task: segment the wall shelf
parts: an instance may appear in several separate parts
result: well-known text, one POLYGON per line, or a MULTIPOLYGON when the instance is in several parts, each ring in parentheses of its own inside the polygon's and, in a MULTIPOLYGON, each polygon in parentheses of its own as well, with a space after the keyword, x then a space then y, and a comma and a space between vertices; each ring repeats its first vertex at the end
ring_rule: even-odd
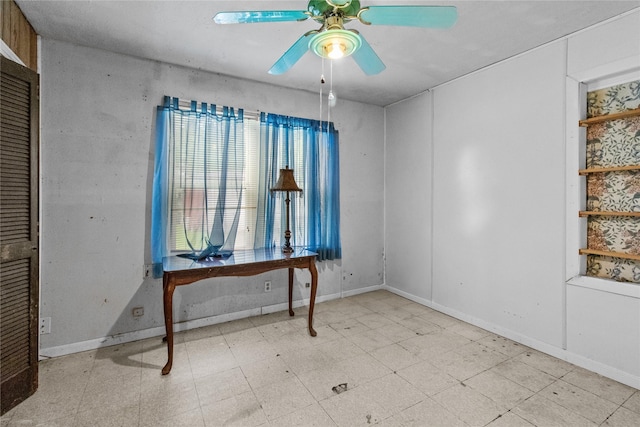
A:
POLYGON ((611 257, 627 259, 633 260, 640 261, 640 255, 624 253, 622 252, 604 251, 589 249, 579 249, 579 255, 597 255, 611 257))
POLYGON ((640 217, 640 212, 632 212, 610 211, 579 211, 579 217, 598 216, 615 216, 636 217, 640 217))
POLYGON ((587 175, 593 173, 604 173, 608 172, 627 171, 640 170, 640 165, 630 165, 626 166, 608 167, 593 168, 585 169, 581 169, 578 171, 579 175, 587 175))
POLYGON ((593 117, 588 119, 580 120, 578 125, 582 127, 587 127, 594 124, 631 117, 640 116, 640 107, 635 109, 611 114, 593 117))

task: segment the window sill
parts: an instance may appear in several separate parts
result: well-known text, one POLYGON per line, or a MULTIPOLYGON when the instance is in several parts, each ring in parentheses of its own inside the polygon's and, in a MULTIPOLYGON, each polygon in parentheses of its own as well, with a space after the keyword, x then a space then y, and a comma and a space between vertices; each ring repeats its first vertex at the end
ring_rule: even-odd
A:
POLYGON ((569 285, 596 290, 599 291, 640 299, 640 284, 633 284, 586 276, 576 276, 565 282, 569 285))

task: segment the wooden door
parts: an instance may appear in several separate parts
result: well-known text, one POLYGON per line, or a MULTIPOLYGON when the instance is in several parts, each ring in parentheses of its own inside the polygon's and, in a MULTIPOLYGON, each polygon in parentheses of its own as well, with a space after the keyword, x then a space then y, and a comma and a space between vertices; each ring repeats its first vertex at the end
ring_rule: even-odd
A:
POLYGON ((10 60, 0 57, 0 262, 0 411, 2 415, 35 392, 38 382, 39 253, 38 238, 38 187, 39 83, 37 73, 10 60))

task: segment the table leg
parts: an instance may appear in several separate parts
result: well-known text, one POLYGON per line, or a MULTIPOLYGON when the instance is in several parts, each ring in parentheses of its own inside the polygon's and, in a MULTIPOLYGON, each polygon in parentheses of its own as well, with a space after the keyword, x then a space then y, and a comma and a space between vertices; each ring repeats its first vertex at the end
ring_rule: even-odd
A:
POLYGON ((289 312, 290 316, 294 316, 294 312, 292 308, 292 301, 293 287, 294 271, 293 267, 288 269, 289 289, 289 312))
POLYGON ((318 276, 317 270, 315 264, 315 259, 311 258, 309 262, 309 268, 311 275, 311 293, 310 298, 309 313, 308 326, 310 335, 314 338, 317 334, 313 327, 313 314, 315 302, 317 288, 318 276))
POLYGON ((172 301, 175 285, 171 281, 169 275, 165 271, 163 278, 163 294, 164 312, 165 320, 166 338, 168 354, 168 360, 162 371, 162 375, 166 375, 171 371, 173 359, 173 333, 172 310, 172 301))

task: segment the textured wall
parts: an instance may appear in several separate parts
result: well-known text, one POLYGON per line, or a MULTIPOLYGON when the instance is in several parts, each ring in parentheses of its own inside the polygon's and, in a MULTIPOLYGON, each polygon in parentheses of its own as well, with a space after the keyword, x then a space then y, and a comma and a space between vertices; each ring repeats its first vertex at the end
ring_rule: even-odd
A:
MULTIPOLYGON (((42 352, 55 347, 55 354, 93 346, 103 338, 129 333, 128 338, 137 337, 136 332, 163 325, 161 280, 143 279, 142 268, 149 260, 150 197, 153 168, 153 144, 155 109, 165 95, 257 110, 314 118, 319 115, 318 94, 296 91, 49 40, 43 40, 42 61, 42 244, 41 317, 52 317, 52 333, 41 337, 42 352), (145 316, 133 319, 131 308, 144 305, 145 316)), ((340 132, 341 180, 341 217, 343 256, 342 261, 319 263, 319 295, 335 297, 341 293, 382 284, 383 213, 383 108, 341 100, 331 114, 340 132)), ((177 289, 174 301, 175 318, 180 321, 237 313, 286 301, 286 272, 271 272, 257 277, 218 279, 177 289), (262 283, 273 279, 273 291, 265 295, 262 283)), ((300 272, 297 277, 300 287, 308 280, 308 273, 300 272)), ((295 295, 298 299, 309 294, 304 288, 298 288, 295 295)))

